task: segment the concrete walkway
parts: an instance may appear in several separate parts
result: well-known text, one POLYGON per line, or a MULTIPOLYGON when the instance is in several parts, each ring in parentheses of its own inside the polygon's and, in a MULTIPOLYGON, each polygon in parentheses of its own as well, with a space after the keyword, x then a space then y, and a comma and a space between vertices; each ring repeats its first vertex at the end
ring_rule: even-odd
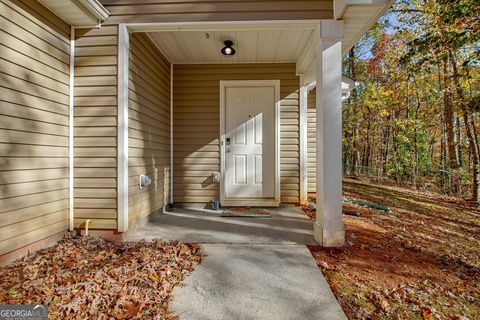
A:
POLYGON ((133 230, 129 231, 128 240, 159 238, 166 240, 175 239, 182 241, 201 243, 207 255, 201 265, 197 266, 195 271, 187 277, 184 285, 175 288, 172 309, 183 320, 220 320, 253 319, 292 320, 297 319, 334 320, 346 318, 323 276, 305 245, 314 242, 312 235, 312 223, 296 207, 285 207, 273 210, 272 218, 221 218, 218 213, 204 210, 178 209, 170 213, 153 215, 149 220, 140 224, 133 230))

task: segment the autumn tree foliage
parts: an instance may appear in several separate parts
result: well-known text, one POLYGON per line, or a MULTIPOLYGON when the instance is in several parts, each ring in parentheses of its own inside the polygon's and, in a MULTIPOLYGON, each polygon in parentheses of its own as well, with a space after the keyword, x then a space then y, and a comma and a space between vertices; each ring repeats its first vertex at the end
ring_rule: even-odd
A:
POLYGON ((476 0, 411 0, 397 2, 378 24, 345 56, 344 73, 362 83, 352 94, 344 106, 344 167, 347 174, 374 176, 380 178, 388 178, 417 187, 425 187, 450 194, 469 196, 476 201, 480 200, 480 146, 479 142, 480 126, 480 52, 480 2, 476 0))

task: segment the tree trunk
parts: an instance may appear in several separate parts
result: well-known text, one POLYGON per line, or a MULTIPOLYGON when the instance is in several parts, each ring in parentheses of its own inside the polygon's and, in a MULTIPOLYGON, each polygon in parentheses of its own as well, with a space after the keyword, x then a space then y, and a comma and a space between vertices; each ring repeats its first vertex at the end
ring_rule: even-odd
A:
POLYGON ((454 116, 452 102, 451 104, 450 90, 448 78, 449 77, 448 72, 447 64, 445 61, 443 64, 443 89, 444 111, 444 119, 446 134, 446 143, 448 154, 447 153, 448 161, 450 186, 454 187, 448 191, 457 192, 456 183, 452 185, 452 181, 455 176, 455 172, 458 167, 457 160, 456 162, 454 135, 454 116))
POLYGON ((479 185, 479 163, 480 159, 479 158, 480 150, 478 140, 476 134, 476 129, 474 120, 473 116, 469 121, 468 109, 467 111, 464 105, 464 97, 463 90, 460 83, 458 71, 454 54, 449 50, 449 56, 452 68, 452 75, 454 82, 458 99, 464 110, 463 114, 466 132, 472 157, 472 199, 478 203, 480 194, 479 185), (471 128, 471 127, 473 128, 473 133, 471 128))
POLYGON ((412 180, 413 188, 416 189, 417 187, 417 180, 418 160, 418 140, 417 125, 416 121, 418 118, 418 113, 420 106, 418 102, 415 113, 414 131, 413 136, 412 160, 412 180))
POLYGON ((479 200, 480 193, 479 186, 480 188, 479 181, 480 180, 479 173, 479 155, 477 146, 475 142, 475 139, 471 130, 470 125, 469 117, 466 110, 463 114, 465 124, 466 134, 468 139, 470 151, 472 159, 472 200, 478 202, 479 200))
POLYGON ((414 79, 416 98, 415 118, 414 131, 414 140, 413 145, 414 143, 413 152, 413 176, 412 178, 413 182, 413 186, 416 190, 417 185, 418 165, 419 156, 418 155, 418 136, 417 132, 418 122, 418 116, 421 106, 420 94, 419 91, 418 84, 415 78, 414 79))
POLYGON ((448 181, 449 183, 448 175, 447 178, 445 174, 446 172, 447 157, 446 138, 446 132, 444 124, 442 127, 441 144, 440 160, 441 168, 441 178, 442 186, 445 194, 449 189, 448 186, 448 181))
MULTIPOLYGON (((356 121, 356 110, 358 107, 358 96, 356 90, 353 90, 351 94, 352 108, 354 112, 352 122, 352 133, 353 135, 351 161, 351 170, 350 174, 355 175, 353 176, 358 176, 358 165, 359 151, 357 139, 358 139, 358 125, 356 121)), ((355 68, 355 45, 349 50, 349 75, 351 79, 355 79, 356 75, 355 68)))
POLYGON ((460 117, 456 117, 456 138, 457 158, 459 167, 463 167, 462 148, 462 137, 461 130, 460 117))

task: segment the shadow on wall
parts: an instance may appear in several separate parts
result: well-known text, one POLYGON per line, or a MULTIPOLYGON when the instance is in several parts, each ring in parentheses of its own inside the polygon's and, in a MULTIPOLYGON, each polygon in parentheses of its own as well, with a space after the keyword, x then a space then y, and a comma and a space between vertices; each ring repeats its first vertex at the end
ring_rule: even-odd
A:
MULTIPOLYGON (((175 202, 207 202, 219 197, 219 185, 214 181, 212 173, 220 171, 219 134, 219 80, 281 80, 282 156, 281 165, 282 169, 281 188, 290 188, 292 194, 297 194, 299 181, 298 172, 299 161, 298 142, 298 99, 299 81, 293 64, 263 65, 204 65, 176 66, 174 72, 174 119, 173 178, 175 202)), ((129 132, 129 203, 131 216, 148 214, 161 207, 164 196, 163 172, 169 166, 170 122, 169 62, 161 55, 147 36, 142 33, 133 33, 130 39, 129 132), (140 190, 137 183, 139 174, 151 175, 152 185, 146 190, 140 190)), ((291 197, 297 199, 298 194, 291 197)))
MULTIPOLYGON (((2 39, 2 56, 11 57, 11 61, 1 60, 0 84, 2 88, 0 115, 0 204, 0 242, 34 230, 47 227, 68 219, 67 205, 68 191, 68 86, 27 68, 26 61, 31 61, 14 50, 19 40, 9 36, 2 39), (22 222, 33 221, 24 227, 12 227, 22 222), (48 85, 55 82, 56 87, 48 85)), ((9 242, 9 249, 0 244, 0 255, 25 244, 25 239, 19 239, 17 243, 9 242)), ((39 64, 43 69, 54 68, 39 64)))
POLYGON ((142 33, 133 33, 130 38, 129 103, 129 206, 130 224, 160 208, 169 201, 170 143, 170 64, 160 53, 146 35, 142 33), (140 174, 147 174, 151 179, 153 184, 143 189, 139 189, 138 178, 140 174))
POLYGON ((219 197, 219 184, 213 181, 212 173, 220 171, 220 148, 219 143, 220 121, 220 80, 281 80, 281 171, 281 177, 282 193, 286 194, 291 190, 293 201, 281 201, 286 202, 297 202, 299 185, 299 129, 298 125, 299 105, 298 99, 299 79, 295 75, 295 66, 291 64, 228 64, 223 65, 174 65, 174 114, 173 132, 174 145, 173 149, 174 159, 174 202, 207 202, 219 197))
MULTIPOLYGON (((38 79, 32 79, 31 71, 24 68, 22 73, 16 73, 14 77, 0 71, 0 84, 9 92, 1 97, 2 108, 0 108, 0 131, 1 154, 0 161, 0 195, 2 202, 7 203, 6 198, 12 198, 16 196, 32 193, 46 192, 52 190, 51 181, 58 179, 63 180, 67 178, 68 134, 68 117, 64 115, 52 114, 39 108, 38 103, 27 98, 28 96, 43 97, 45 91, 51 91, 47 87, 43 87, 39 84, 38 79), (35 189, 23 190, 21 183, 30 183, 35 182, 35 189), (42 146, 53 148, 57 151, 49 153, 42 150, 42 146), (56 169, 54 174, 50 176, 45 174, 48 169, 56 169), (56 119, 61 119, 56 123, 52 123, 50 115, 56 119), (23 93, 28 91, 28 95, 23 93)), ((59 187, 66 188, 66 182, 59 187)), ((68 106, 65 106, 65 111, 68 112, 68 106)), ((0 211, 6 207, 2 205, 0 211)), ((47 196, 46 201, 50 200, 47 196)))

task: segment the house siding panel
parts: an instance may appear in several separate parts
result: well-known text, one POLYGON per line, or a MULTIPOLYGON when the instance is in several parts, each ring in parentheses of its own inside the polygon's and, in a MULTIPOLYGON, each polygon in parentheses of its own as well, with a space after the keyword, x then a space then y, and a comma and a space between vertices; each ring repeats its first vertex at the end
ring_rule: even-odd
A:
MULTIPOLYGON (((332 1, 302 0, 261 1, 217 0, 210 1, 118 0, 102 0, 112 16, 98 29, 76 29, 75 41, 74 158, 75 227, 81 227, 86 219, 91 219, 90 229, 117 229, 117 121, 118 23, 176 22, 329 19, 333 16, 332 1)), ((70 26, 35 1, 18 1, 0 0, 1 15, 0 20, 0 64, 2 109, 0 116, 0 153, 2 164, 0 177, 24 184, 25 190, 34 190, 40 181, 49 181, 39 194, 48 193, 48 201, 60 204, 47 206, 48 210, 68 210, 68 137, 69 41, 70 26)), ((253 65, 217 66, 212 72, 204 67, 190 69, 189 80, 202 85, 194 85, 181 101, 177 123, 176 156, 184 159, 177 165, 181 175, 180 181, 176 181, 178 201, 194 202, 208 200, 218 195, 218 187, 214 185, 201 186, 197 180, 218 170, 218 106, 212 109, 212 101, 218 100, 218 79, 282 79, 282 127, 281 164, 282 202, 298 202, 298 84, 293 65, 253 65), (191 111, 196 115, 197 123, 192 125, 191 111), (241 70, 229 77, 230 68, 241 70), (203 145, 214 134, 214 139, 203 145)), ((150 43, 139 51, 138 65, 132 64, 142 76, 130 81, 130 107, 129 118, 130 195, 131 222, 143 217, 146 211, 164 204, 163 185, 164 167, 168 166, 169 138, 169 110, 163 107, 169 104, 168 75, 148 66, 159 62, 153 53, 156 49, 150 43), (137 174, 152 169, 153 161, 144 156, 147 151, 155 157, 154 183, 158 188, 147 196, 133 193, 137 174), (144 106, 140 99, 160 107, 154 111, 144 106), (144 132, 150 132, 150 138, 146 140, 144 132)), ((62 222, 51 224, 49 230, 58 230, 62 222)), ((47 233, 34 230, 35 240, 47 233)), ((42 206, 41 197, 34 197, 35 206, 42 206)), ((20 185, 4 193, 10 196, 19 189, 20 185)), ((13 202, 4 208, 14 208, 19 201, 13 202)), ((3 190, 12 182, 0 182, 3 190)), ((31 210, 26 210, 25 217, 33 214, 31 210)), ((180 77, 176 83, 186 81, 180 77)))
POLYGON ((117 229, 117 136, 117 58, 118 26, 103 26, 99 29, 76 29, 75 65, 74 134, 74 155, 75 159, 74 178, 75 215, 74 220, 75 227, 82 226, 87 219, 91 220, 89 227, 93 229, 117 229))
POLYGON ((193 0, 178 0, 174 1, 160 0, 139 1, 131 0, 100 0, 111 15, 107 22, 108 24, 129 23, 178 22, 193 21, 238 21, 273 20, 333 19, 333 0, 274 0, 252 1, 230 0, 213 0, 209 1, 193 0))
POLYGON ((132 225, 140 219, 159 209, 168 202, 169 192, 170 154, 170 64, 163 56, 148 37, 142 33, 135 33, 130 35, 129 80, 129 212, 129 224, 132 225), (152 180, 151 185, 143 189, 139 189, 138 180, 141 174, 147 174, 152 180))
POLYGON ((299 195, 299 80, 295 73, 295 64, 236 64, 234 65, 174 65, 174 85, 173 136, 174 172, 173 176, 174 188, 173 193, 175 202, 206 202, 219 197, 219 185, 210 181, 212 172, 220 170, 219 163, 219 122, 219 99, 220 95, 219 88, 220 80, 281 80, 281 134, 280 139, 281 201, 285 203, 299 203, 299 195))
POLYGON ((35 1, 16 1, 0 0, 0 257, 37 242, 57 236, 68 229, 68 116, 70 27, 35 1))

